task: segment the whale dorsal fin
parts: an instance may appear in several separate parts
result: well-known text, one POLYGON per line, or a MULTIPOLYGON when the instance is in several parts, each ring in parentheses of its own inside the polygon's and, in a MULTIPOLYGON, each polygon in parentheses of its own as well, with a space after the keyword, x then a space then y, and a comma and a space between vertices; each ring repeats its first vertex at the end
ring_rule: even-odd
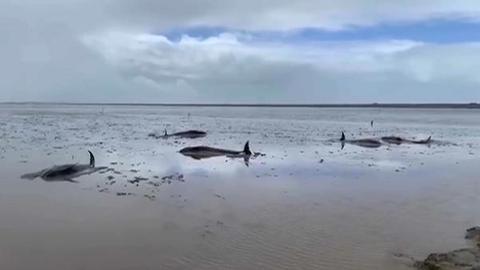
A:
POLYGON ((168 136, 167 131, 167 129, 164 129, 164 135, 165 137, 168 136))
POLYGON ((345 139, 345 135, 343 131, 342 132, 340 140, 343 141, 345 141, 346 137, 345 139))
POLYGON ((245 144, 243 152, 248 155, 251 155, 252 153, 250 150, 249 146, 249 142, 248 140, 245 144))
POLYGON ((91 168, 95 167, 95 160, 94 156, 91 151, 88 151, 90 156, 90 164, 89 162, 90 167, 93 167, 91 168))
POLYGON ((429 143, 431 140, 431 136, 430 136, 426 139, 426 143, 429 143))

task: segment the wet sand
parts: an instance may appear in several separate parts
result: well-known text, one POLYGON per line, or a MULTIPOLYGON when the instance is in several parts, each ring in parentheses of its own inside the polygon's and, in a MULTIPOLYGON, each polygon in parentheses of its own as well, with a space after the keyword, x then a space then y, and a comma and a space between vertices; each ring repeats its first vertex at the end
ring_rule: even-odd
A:
POLYGON ((465 246, 464 229, 480 224, 480 187, 477 168, 480 145, 480 119, 475 111, 457 110, 280 108, 190 108, 172 107, 1 105, 0 110, 0 159, 3 176, 0 183, 0 269, 411 269, 407 263, 394 254, 405 254, 420 259, 433 252, 442 252, 465 246), (110 171, 77 177, 78 184, 20 179, 21 175, 64 163, 88 163, 88 150, 94 152, 98 166, 108 166, 110 171), (242 160, 219 157, 203 160, 194 160, 177 153, 182 147, 198 145, 241 149, 248 139, 252 150, 267 154, 251 160, 247 168, 242 160), (430 145, 384 145, 373 150, 347 144, 342 151, 338 138, 342 129, 355 138, 397 135, 421 138, 431 134, 435 142, 430 145), (156 139, 148 137, 149 133, 165 129, 176 131, 191 129, 207 130, 207 137, 196 139, 156 139), (370 119, 375 119, 374 128, 370 127, 370 119))

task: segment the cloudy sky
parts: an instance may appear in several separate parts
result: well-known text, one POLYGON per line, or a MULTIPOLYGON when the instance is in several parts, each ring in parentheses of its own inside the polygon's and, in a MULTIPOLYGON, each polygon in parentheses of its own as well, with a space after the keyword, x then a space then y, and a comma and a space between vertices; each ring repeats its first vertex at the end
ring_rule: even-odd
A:
POLYGON ((0 101, 130 102, 273 103, 444 102, 480 102, 480 0, 335 0, 240 0, 236 1, 212 0, 0 0, 0 101))

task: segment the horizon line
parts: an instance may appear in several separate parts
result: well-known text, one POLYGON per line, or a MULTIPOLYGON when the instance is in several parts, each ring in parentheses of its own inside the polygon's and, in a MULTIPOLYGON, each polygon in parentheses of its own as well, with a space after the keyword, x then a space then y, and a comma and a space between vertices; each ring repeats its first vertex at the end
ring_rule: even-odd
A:
POLYGON ((473 102, 467 103, 375 103, 377 102, 371 103, 137 103, 115 102, 45 102, 0 102, 0 105, 84 105, 107 106, 142 106, 185 107, 282 107, 289 108, 287 107, 324 108, 471 108, 480 109, 480 103, 473 102))

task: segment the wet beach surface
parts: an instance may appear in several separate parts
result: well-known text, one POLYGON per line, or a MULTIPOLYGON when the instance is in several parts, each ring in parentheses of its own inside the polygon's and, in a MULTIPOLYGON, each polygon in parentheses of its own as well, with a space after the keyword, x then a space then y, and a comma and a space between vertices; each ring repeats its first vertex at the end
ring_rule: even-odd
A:
POLYGON ((411 269, 409 264, 394 254, 406 254, 420 260, 432 252, 443 252, 465 246, 464 229, 480 224, 480 179, 478 175, 480 147, 480 118, 477 110, 443 109, 365 109, 148 107, 134 106, 0 105, 0 260, 0 269, 411 269), (76 178, 76 183, 21 179, 21 175, 57 165, 72 163, 88 163, 88 149, 95 153, 96 164, 109 169, 76 178), (177 153, 183 147, 201 145, 240 150, 248 139, 252 151, 266 154, 251 159, 248 168, 242 159, 223 157, 195 160, 177 153), (352 139, 397 135, 413 139, 423 139, 433 135, 431 145, 385 145, 372 149, 348 144, 342 149, 339 140, 342 129, 352 139), (161 132, 166 128, 172 132, 193 129, 208 131, 207 137, 193 139, 157 139, 147 136, 154 131, 161 132))

